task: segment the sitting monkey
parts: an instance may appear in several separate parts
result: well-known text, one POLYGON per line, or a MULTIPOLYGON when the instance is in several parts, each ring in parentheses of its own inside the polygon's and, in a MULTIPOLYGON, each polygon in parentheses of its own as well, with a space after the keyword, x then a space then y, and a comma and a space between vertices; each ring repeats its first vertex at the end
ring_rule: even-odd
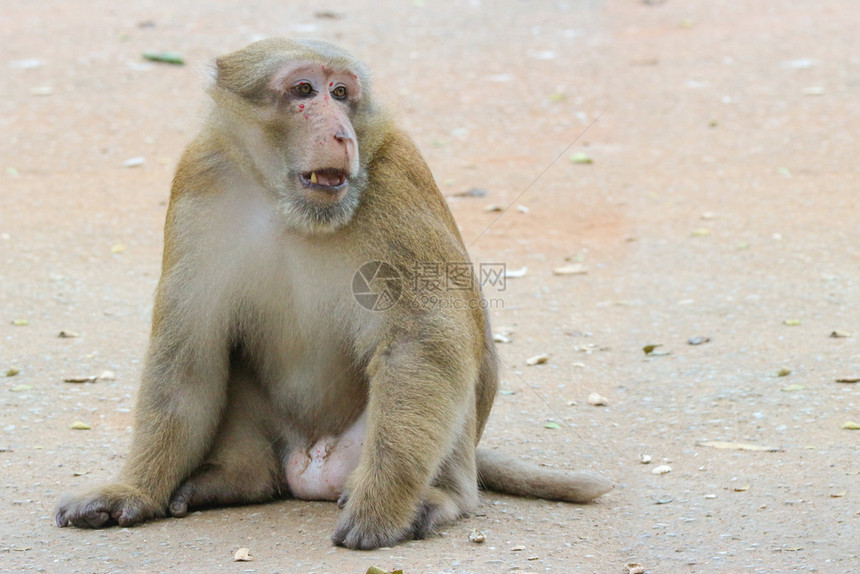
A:
POLYGON ((189 507, 257 502, 287 495, 309 499, 336 500, 343 510, 332 541, 350 548, 370 549, 424 536, 439 524, 455 519, 477 506, 479 484, 501 492, 578 502, 589 501, 612 488, 606 479, 590 474, 549 471, 491 451, 476 450, 497 389, 497 357, 475 276, 442 293, 431 306, 414 277, 416 265, 462 263, 470 260, 449 210, 416 146, 373 101, 367 69, 346 51, 322 41, 268 39, 218 59, 208 120, 182 157, 174 179, 166 222, 162 274, 156 294, 151 339, 140 386, 131 451, 117 483, 61 499, 55 514, 59 526, 99 527, 114 523, 125 526, 168 514, 184 517, 189 507), (362 305, 352 294, 357 270, 368 271, 366 296, 387 297, 385 306, 362 305))

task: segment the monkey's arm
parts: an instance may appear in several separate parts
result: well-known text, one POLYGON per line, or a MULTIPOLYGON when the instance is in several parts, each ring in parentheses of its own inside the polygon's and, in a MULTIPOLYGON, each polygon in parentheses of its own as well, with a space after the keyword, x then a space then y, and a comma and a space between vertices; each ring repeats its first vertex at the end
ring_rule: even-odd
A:
MULTIPOLYGON (((101 487, 82 494, 63 498, 57 506, 56 519, 59 526, 100 527, 113 522, 125 527, 164 514, 172 492, 200 464, 210 447, 226 403, 226 386, 229 364, 229 318, 225 302, 229 297, 228 290, 214 288, 208 279, 214 272, 205 265, 216 258, 204 256, 207 245, 192 247, 189 243, 198 240, 193 226, 180 230, 171 228, 173 219, 169 214, 165 235, 165 253, 164 272, 157 291, 153 319, 153 328, 136 407, 135 429, 130 454, 117 483, 101 487)), ((171 212, 176 209, 172 199, 171 212)))
POLYGON ((369 383, 368 426, 360 465, 351 477, 344 512, 333 537, 335 543, 352 548, 367 549, 390 545, 413 535, 423 512, 434 512, 433 508, 420 508, 432 501, 422 500, 446 453, 450 451, 467 415, 473 381, 469 379, 476 370, 466 350, 470 344, 441 329, 428 335, 426 319, 422 326, 411 332, 408 325, 389 344, 380 346, 368 366, 369 383))

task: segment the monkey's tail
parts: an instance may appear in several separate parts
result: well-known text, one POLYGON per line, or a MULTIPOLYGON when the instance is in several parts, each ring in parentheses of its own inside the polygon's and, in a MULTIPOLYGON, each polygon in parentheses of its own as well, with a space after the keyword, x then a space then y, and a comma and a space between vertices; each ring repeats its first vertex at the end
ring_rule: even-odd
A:
POLYGON ((498 492, 520 496, 579 503, 588 502, 610 491, 614 486, 608 479, 590 472, 567 472, 543 468, 517 459, 509 455, 486 449, 478 449, 476 455, 479 484, 482 488, 498 492))

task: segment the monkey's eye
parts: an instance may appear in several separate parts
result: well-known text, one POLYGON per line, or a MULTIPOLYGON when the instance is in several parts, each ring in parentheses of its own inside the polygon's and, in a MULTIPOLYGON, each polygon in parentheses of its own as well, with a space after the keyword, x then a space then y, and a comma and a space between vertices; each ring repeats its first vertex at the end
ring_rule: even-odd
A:
POLYGON ((297 84, 292 88, 292 92, 299 97, 307 97, 312 95, 316 93, 312 85, 309 82, 303 81, 297 84))
POLYGON ((342 85, 338 85, 331 90, 332 97, 339 100, 343 100, 347 98, 348 94, 347 88, 342 85))

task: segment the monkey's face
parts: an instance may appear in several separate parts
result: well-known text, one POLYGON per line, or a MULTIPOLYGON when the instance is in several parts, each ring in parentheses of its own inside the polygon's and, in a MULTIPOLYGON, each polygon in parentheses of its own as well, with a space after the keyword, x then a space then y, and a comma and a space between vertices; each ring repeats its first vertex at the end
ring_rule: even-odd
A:
POLYGON ((362 97, 361 85, 356 74, 318 63, 287 64, 273 75, 267 87, 269 96, 262 105, 270 108, 265 116, 263 130, 266 134, 267 146, 273 153, 251 153, 288 226, 304 232, 329 232, 347 224, 357 207, 363 180, 359 158, 359 144, 352 118, 362 97))
POLYGON ((320 41, 272 39, 261 41, 217 60, 217 73, 212 92, 218 113, 227 118, 225 140, 236 142, 243 148, 239 162, 253 172, 254 178, 269 189, 288 228, 304 232, 330 232, 348 223, 358 205, 365 176, 359 154, 359 140, 355 132, 362 133, 370 112, 369 80, 363 65, 340 48, 320 41))
POLYGON ((312 223, 315 230, 332 229, 345 223, 351 216, 357 204, 360 189, 358 141, 351 117, 361 98, 361 88, 357 75, 345 70, 334 69, 319 63, 306 63, 283 69, 272 78, 271 88, 277 100, 278 116, 286 127, 291 167, 288 173, 283 198, 290 210, 299 212, 302 218, 312 223))

